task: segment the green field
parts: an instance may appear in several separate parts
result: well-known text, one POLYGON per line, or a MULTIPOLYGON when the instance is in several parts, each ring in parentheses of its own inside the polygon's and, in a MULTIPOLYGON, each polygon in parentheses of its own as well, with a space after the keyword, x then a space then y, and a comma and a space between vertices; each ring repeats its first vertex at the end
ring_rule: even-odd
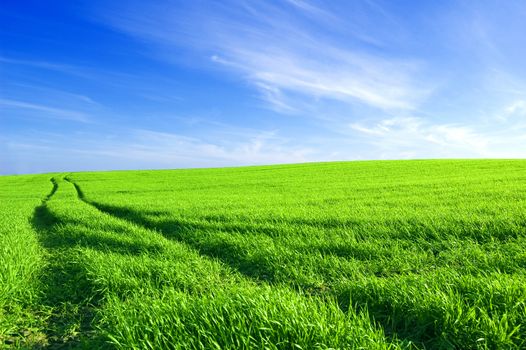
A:
POLYGON ((526 160, 435 160, 345 162, 211 169, 72 173, 0 177, 0 347, 8 348, 235 349, 526 349, 526 160))

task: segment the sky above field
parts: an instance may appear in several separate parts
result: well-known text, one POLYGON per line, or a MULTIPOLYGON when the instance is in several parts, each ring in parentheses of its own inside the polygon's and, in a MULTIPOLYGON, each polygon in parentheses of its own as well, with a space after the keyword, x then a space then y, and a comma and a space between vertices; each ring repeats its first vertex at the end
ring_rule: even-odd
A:
POLYGON ((0 173, 225 166, 333 160, 495 157, 526 158, 526 1, 383 1, 379 0, 345 1, 288 0, 276 1, 31 1, 3 0, 0 10, 0 173))

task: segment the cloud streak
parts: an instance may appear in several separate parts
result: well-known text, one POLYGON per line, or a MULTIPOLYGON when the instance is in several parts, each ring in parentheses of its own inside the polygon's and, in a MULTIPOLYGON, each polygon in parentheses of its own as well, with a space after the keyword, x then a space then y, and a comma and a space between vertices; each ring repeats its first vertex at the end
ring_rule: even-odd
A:
POLYGON ((376 158, 394 159, 405 158, 457 158, 480 157, 490 158, 511 157, 526 158, 526 148, 522 145, 526 144, 526 121, 519 123, 515 121, 508 123, 498 129, 492 128, 491 124, 481 125, 477 128, 470 126, 458 124, 444 124, 434 123, 424 119, 415 117, 406 117, 402 118, 391 118, 369 123, 362 122, 349 124, 352 133, 358 137, 362 137, 371 146, 370 153, 380 155, 376 158))
POLYGON ((89 69, 72 65, 44 61, 36 60, 23 60, 0 56, 0 63, 4 64, 24 66, 40 69, 49 70, 80 77, 83 78, 87 78, 91 79, 93 74, 89 69))
MULTIPOLYGON (((51 139, 40 139, 31 135, 14 137, 9 137, 5 142, 8 153, 13 157, 7 167, 21 173, 28 172, 65 171, 149 168, 175 168, 250 165, 302 162, 310 161, 316 158, 316 151, 303 145, 298 145, 272 131, 258 132, 246 132, 234 140, 226 141, 221 135, 206 139, 148 129, 124 129, 118 134, 104 134, 102 139, 97 139, 91 134, 56 135, 51 139), (36 153, 38 159, 34 159, 36 153)), ((236 134, 236 130, 224 131, 236 134)))
POLYGON ((45 105, 37 104, 14 100, 6 99, 0 99, 0 108, 12 109, 19 110, 26 110, 38 112, 42 114, 38 114, 49 118, 73 121, 83 123, 90 123, 90 117, 84 113, 77 111, 66 109, 51 107, 45 105))
POLYGON ((202 167, 208 163, 217 164, 242 164, 246 165, 295 162, 307 162, 314 151, 306 147, 291 144, 289 140, 277 136, 275 132, 259 132, 246 135, 240 140, 227 142, 219 140, 210 140, 206 141, 199 138, 176 134, 143 129, 133 130, 134 137, 138 142, 128 150, 126 157, 136 157, 140 158, 146 156, 150 159, 158 159, 168 164, 183 161, 198 161, 202 167))
POLYGON ((211 61, 241 76, 262 93, 261 97, 277 110, 290 110, 296 108, 290 95, 302 94, 305 98, 335 100, 348 104, 362 104, 383 110, 413 110, 432 92, 432 88, 419 82, 418 77, 422 72, 422 63, 414 59, 394 58, 386 59, 359 48, 351 42, 363 42, 362 33, 344 32, 339 34, 350 35, 350 44, 336 43, 321 32, 343 30, 333 23, 345 23, 346 19, 305 1, 293 0, 279 5, 250 1, 235 5, 228 2, 213 6, 210 10, 170 7, 170 2, 160 11, 154 4, 150 7, 138 6, 113 12, 107 19, 115 28, 152 41, 165 48, 171 45, 188 46, 203 53, 210 53, 211 61), (290 14, 295 8, 307 14, 300 19, 290 14))

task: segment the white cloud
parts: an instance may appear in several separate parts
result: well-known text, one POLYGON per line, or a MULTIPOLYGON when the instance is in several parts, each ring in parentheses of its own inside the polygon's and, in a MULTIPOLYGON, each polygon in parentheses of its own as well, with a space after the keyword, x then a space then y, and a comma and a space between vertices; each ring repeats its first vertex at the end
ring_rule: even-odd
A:
POLYGON ((288 140, 278 137, 275 132, 260 132, 253 134, 249 134, 243 139, 228 142, 224 141, 206 141, 198 138, 170 133, 139 129, 134 131, 136 141, 127 147, 126 157, 134 157, 152 159, 157 159, 162 162, 176 164, 180 162, 198 162, 205 166, 208 162, 226 165, 237 164, 264 164, 308 161, 313 152, 311 149, 291 145, 288 140))
POLYGON ((319 14, 320 13, 326 13, 326 12, 315 6, 307 1, 301 0, 286 0, 286 2, 287 2, 298 8, 307 12, 319 14))
POLYGON ((174 133, 143 129, 124 129, 117 133, 93 133, 74 132, 68 135, 47 136, 43 138, 40 131, 26 136, 16 135, 6 137, 5 144, 11 159, 6 159, 0 172, 12 173, 123 169, 144 169, 206 167, 274 164, 281 163, 299 163, 320 159, 320 152, 304 145, 298 145, 278 135, 277 131, 267 131, 261 132, 245 130, 241 135, 240 130, 225 130, 219 135, 211 135, 205 138, 187 136, 174 133), (235 138, 225 138, 225 133, 237 134, 235 138))
POLYGON ((86 95, 75 93, 70 92, 62 89, 50 88, 50 87, 24 83, 13 83, 9 85, 19 88, 22 88, 30 94, 32 93, 40 95, 46 94, 46 96, 50 96, 53 100, 60 99, 65 100, 69 100, 73 102, 100 108, 101 104, 95 101, 90 97, 86 95))
POLYGON ((92 79, 93 74, 93 70, 83 67, 72 65, 60 63, 51 62, 36 60, 23 60, 0 56, 0 63, 14 65, 28 66, 30 67, 54 71, 71 75, 77 76, 83 78, 87 78, 92 79))
POLYGON ((198 11, 190 6, 181 8, 168 5, 161 8, 154 5, 147 6, 143 4, 104 14, 106 20, 114 26, 126 32, 154 42, 163 47, 165 59, 170 46, 189 46, 201 52, 209 52, 213 62, 240 75, 256 87, 274 109, 288 111, 297 107, 289 95, 303 94, 304 99, 324 99, 335 100, 350 104, 364 104, 383 110, 413 110, 431 93, 432 87, 419 83, 418 77, 422 69, 422 63, 413 59, 395 58, 388 59, 357 49, 351 42, 361 41, 367 33, 343 32, 347 40, 338 43, 313 30, 309 25, 320 20, 326 31, 341 30, 334 23, 340 21, 345 24, 349 19, 325 10, 306 1, 288 0, 291 8, 260 2, 244 2, 240 5, 219 4, 211 5, 211 9, 198 11), (293 12, 293 7, 310 15, 299 20, 293 12), (332 22, 326 19, 334 16, 332 22))
POLYGON ((512 116, 521 117, 525 117, 526 115, 526 101, 524 100, 519 100, 514 102, 505 108, 505 115, 508 117, 514 117, 512 116))
MULTIPOLYGON (((247 78, 258 86, 270 86, 283 92, 299 93, 316 98, 327 98, 350 103, 358 102, 382 109, 414 109, 419 99, 427 93, 412 88, 409 76, 400 65, 349 52, 334 52, 328 57, 310 57, 302 53, 278 49, 272 53, 255 50, 237 50, 231 54, 236 63, 237 68, 245 72, 247 78)), ((329 52, 329 48, 320 48, 320 51, 329 52)))
POLYGON ((526 124, 508 123, 497 129, 490 124, 475 127, 466 125, 454 124, 441 124, 433 123, 421 118, 411 117, 385 119, 370 123, 353 123, 349 125, 350 129, 364 143, 370 146, 366 158, 384 158, 388 159, 409 158, 442 158, 485 157, 490 158, 511 157, 522 158, 526 157, 526 124))
POLYGON ((368 142, 382 149, 382 154, 391 154, 390 158, 395 154, 409 154, 416 157, 427 155, 428 157, 441 156, 455 157, 464 155, 469 156, 482 156, 487 153, 489 141, 487 137, 468 127, 451 124, 434 124, 419 118, 411 117, 386 119, 367 125, 360 123, 354 123, 350 125, 351 129, 367 136, 368 142))
POLYGON ((86 123, 90 122, 89 117, 85 114, 81 112, 72 110, 53 107, 37 104, 7 99, 0 99, 0 107, 6 108, 28 110, 39 112, 41 112, 43 116, 52 118, 57 119, 74 121, 79 122, 86 123))
POLYGON ((260 91, 261 97, 274 111, 281 113, 294 113, 298 112, 298 107, 292 105, 284 95, 282 91, 278 87, 261 82, 260 83, 256 83, 256 85, 260 91))

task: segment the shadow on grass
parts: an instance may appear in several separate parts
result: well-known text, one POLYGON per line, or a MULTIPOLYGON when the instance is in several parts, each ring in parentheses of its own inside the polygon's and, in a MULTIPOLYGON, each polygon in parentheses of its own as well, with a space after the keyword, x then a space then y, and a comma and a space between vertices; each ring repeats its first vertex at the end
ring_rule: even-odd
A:
POLYGON ((199 235, 205 230, 211 228, 205 225, 185 223, 177 220, 168 220, 159 222, 155 222, 150 219, 151 213, 145 214, 128 208, 112 206, 89 201, 82 199, 87 203, 93 206, 102 212, 146 228, 152 230, 159 232, 168 239, 174 240, 184 244, 196 250, 202 255, 219 260, 238 271, 245 276, 258 281, 264 280, 268 282, 274 282, 276 270, 269 265, 262 255, 247 257, 238 245, 233 242, 229 242, 221 239, 210 239, 205 242, 199 239, 199 235))
MULTIPOLYGON (((200 230, 206 227, 202 225, 194 225, 173 220, 155 222, 148 217, 151 213, 146 214, 124 207, 119 207, 83 200, 105 213, 113 216, 162 233, 166 238, 175 240, 194 248, 202 255, 212 258, 216 258, 248 277, 259 281, 264 280, 271 283, 275 282, 277 270, 262 255, 255 257, 246 255, 244 251, 240 251, 240 247, 220 239, 214 240, 199 241, 200 230)), ((371 322, 382 327, 388 336, 393 336, 406 343, 421 346, 430 345, 438 336, 438 330, 433 328, 432 324, 423 325, 418 324, 418 320, 412 319, 411 310, 405 310, 406 315, 399 315, 403 318, 408 318, 407 322, 392 320, 392 307, 386 299, 383 303, 377 300, 373 300, 365 296, 361 298, 353 298, 354 305, 349 304, 350 296, 347 290, 336 294, 341 309, 345 312, 352 308, 359 310, 366 308, 371 318, 371 322), (407 327, 412 321, 417 328, 407 327), (415 329, 419 329, 418 333, 410 333, 415 329)), ((304 292, 312 292, 301 286, 295 286, 304 292)))
MULTIPOLYGON (((373 287, 353 287, 352 280, 346 288, 343 284, 328 292, 338 298, 341 310, 346 311, 350 309, 367 310, 372 322, 381 327, 388 336, 396 337, 409 347, 420 348, 457 348, 470 347, 477 342, 478 332, 472 324, 465 325, 464 329, 455 330, 446 328, 452 315, 439 304, 417 305, 424 299, 399 303, 396 294, 375 291, 373 287)), ((86 199, 79 186, 75 184, 80 199, 107 214, 161 233, 167 238, 178 241, 193 248, 204 256, 216 258, 248 277, 260 281, 277 282, 279 270, 263 252, 247 253, 243 246, 227 239, 228 233, 245 234, 261 232, 256 228, 244 232, 242 226, 234 227, 230 225, 220 228, 213 222, 188 222, 173 219, 163 220, 162 216, 168 216, 168 212, 150 211, 138 211, 130 208, 97 203, 86 199), (214 236, 214 231, 227 234, 214 236)), ((340 247, 328 247, 326 253, 344 256, 361 256, 369 258, 368 253, 361 250, 335 249, 340 247)), ((296 286, 303 291, 310 292, 303 286, 296 286)))
POLYGON ((304 218, 294 217, 286 218, 280 217, 278 221, 271 218, 250 219, 251 225, 230 224, 231 218, 225 215, 215 214, 208 214, 199 218, 211 224, 219 224, 229 230, 249 234, 254 232, 267 234, 271 237, 275 237, 292 232, 295 230, 281 231, 277 226, 281 224, 287 227, 301 228, 305 227, 314 228, 321 232, 335 231, 340 232, 352 232, 357 239, 366 240, 372 238, 385 238, 402 240, 413 242, 417 239, 424 242, 438 243, 452 239, 463 240, 480 244, 497 241, 504 242, 521 237, 526 229, 526 220, 518 220, 512 224, 507 220, 491 218, 487 220, 454 220, 437 223, 424 219, 378 219, 370 218, 366 219, 346 218, 304 218), (268 227, 269 223, 277 227, 268 227))
POLYGON ((140 244, 98 235, 89 235, 90 230, 102 230, 111 234, 116 234, 126 231, 122 227, 107 225, 90 228, 90 223, 72 219, 57 217, 48 209, 48 204, 60 185, 52 178, 53 189, 43 200, 41 205, 35 208, 31 221, 32 226, 37 233, 40 243, 47 253, 47 264, 44 268, 41 276, 42 294, 40 301, 43 314, 47 317, 45 333, 47 338, 33 348, 67 349, 78 348, 89 349, 110 348, 105 338, 96 330, 95 325, 97 321, 97 310, 103 296, 89 276, 87 270, 84 266, 78 248, 88 248, 100 251, 104 253, 132 254, 137 255, 145 253, 162 253, 161 247, 140 244))
POLYGON ((54 231, 60 221, 49 212, 44 202, 42 205, 36 208, 31 222, 36 232, 42 245, 48 253, 48 263, 43 270, 41 277, 42 291, 41 304, 46 312, 50 313, 45 331, 46 339, 44 344, 34 348, 69 349, 76 348, 103 347, 103 341, 96 333, 93 326, 95 318, 95 309, 101 297, 96 291, 95 287, 86 276, 86 272, 76 258, 74 250, 70 249, 74 247, 73 242, 64 242, 56 238, 54 231))
MULTIPOLYGON (((410 303, 399 303, 388 295, 376 294, 369 290, 341 287, 327 292, 337 298, 341 309, 345 312, 351 308, 357 311, 366 310, 370 316, 371 322, 382 328, 388 337, 395 337, 410 348, 440 348, 447 349, 460 348, 476 343, 477 335, 476 329, 465 329, 457 334, 447 334, 448 330, 443 328, 448 322, 449 314, 439 305, 431 305, 423 307, 410 303)), ((199 223, 191 223, 175 220, 159 220, 158 217, 166 213, 152 212, 141 212, 129 208, 113 206, 89 201, 83 198, 85 202, 92 205, 102 212, 127 221, 161 233, 166 237, 180 242, 193 248, 206 257, 216 258, 244 275, 257 281, 277 282, 278 267, 275 267, 265 254, 248 254, 242 247, 219 236, 215 238, 212 233, 203 239, 202 235, 207 235, 215 227, 199 223)), ((306 286, 295 286, 303 292, 311 293, 306 286)), ((346 255, 350 252, 342 251, 340 255, 346 255)), ((351 252, 356 254, 360 252, 351 252)))

